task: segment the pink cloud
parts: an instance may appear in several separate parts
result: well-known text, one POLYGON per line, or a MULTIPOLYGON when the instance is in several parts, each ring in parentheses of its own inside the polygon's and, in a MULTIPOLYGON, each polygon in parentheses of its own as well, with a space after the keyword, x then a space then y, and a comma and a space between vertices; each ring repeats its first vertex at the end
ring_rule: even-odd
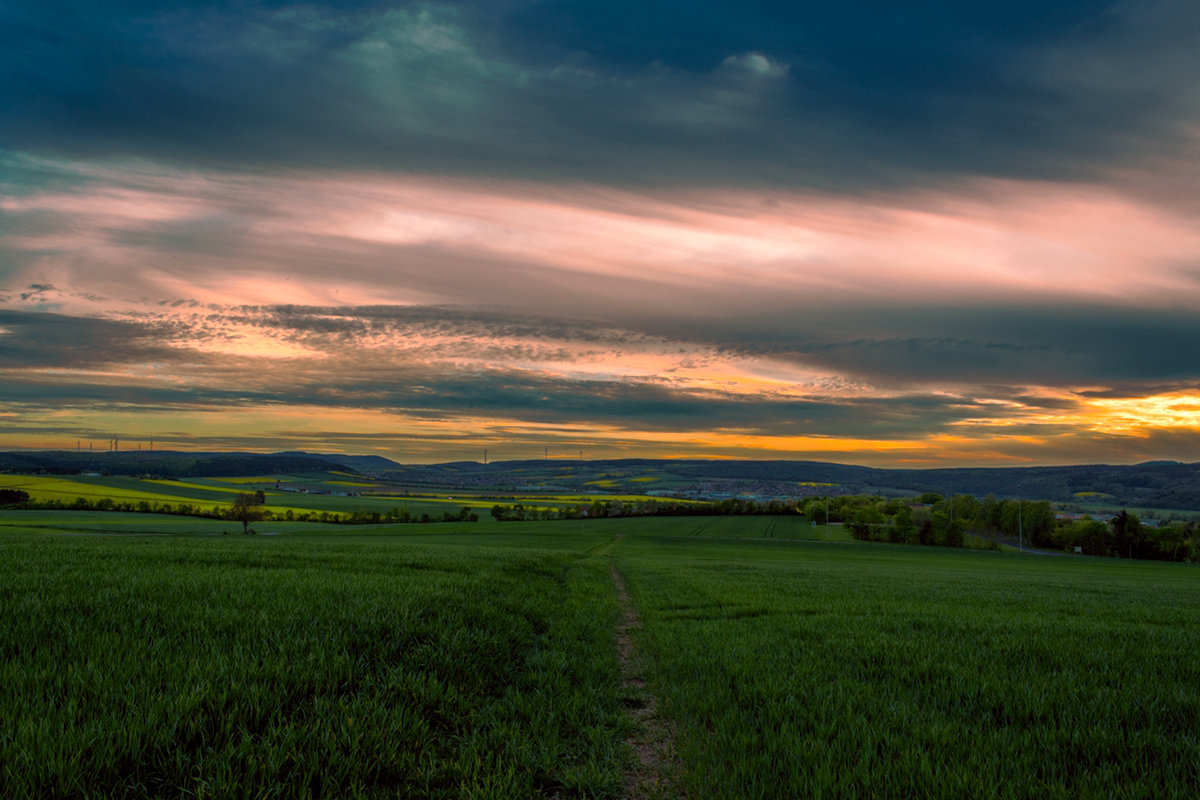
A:
MULTIPOLYGON (((670 295, 682 307, 699 297, 723 296, 736 306, 768 291, 775 302, 802 301, 816 293, 832 304, 905 300, 1051 297, 1161 304, 1196 291, 1200 228, 1194 219, 1101 186, 989 181, 963 184, 953 191, 905 193, 858 198, 723 190, 634 193, 596 187, 353 176, 292 176, 250 180, 238 175, 208 176, 122 173, 120 186, 90 186, 72 194, 54 192, 4 200, 4 210, 15 217, 42 213, 57 222, 9 236, 8 247, 40 253, 10 283, 48 282, 113 298, 194 299, 204 302, 376 303, 481 302, 469 279, 472 270, 502 271, 506 265, 526 265, 563 278, 558 295, 570 294, 570 275, 611 281, 608 302, 622 296, 621 281, 631 281, 629 304, 660 304, 670 295), (436 274, 438 264, 463 278, 459 289, 436 274), (405 251, 421 249, 420 267, 405 261, 405 251)), ((552 289, 542 285, 529 293, 537 303, 552 289)), ((586 297, 563 297, 576 307, 587 307, 586 297)))

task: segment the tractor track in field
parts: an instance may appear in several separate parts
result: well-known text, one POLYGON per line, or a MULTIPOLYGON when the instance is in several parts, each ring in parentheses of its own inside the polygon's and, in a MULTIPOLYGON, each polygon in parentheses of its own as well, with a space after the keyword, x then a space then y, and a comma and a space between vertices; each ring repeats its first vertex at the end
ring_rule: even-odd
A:
POLYGON ((622 673, 623 697, 627 716, 635 723, 635 731, 624 741, 634 754, 634 763, 626 774, 621 796, 626 800, 642 800, 650 798, 682 797, 678 789, 678 764, 675 757, 674 738, 667 722, 660 716, 658 699, 647 686, 643 674, 644 662, 634 648, 633 637, 641 622, 630 596, 627 584, 614 565, 610 565, 610 576, 617 594, 621 613, 615 631, 616 645, 622 673))

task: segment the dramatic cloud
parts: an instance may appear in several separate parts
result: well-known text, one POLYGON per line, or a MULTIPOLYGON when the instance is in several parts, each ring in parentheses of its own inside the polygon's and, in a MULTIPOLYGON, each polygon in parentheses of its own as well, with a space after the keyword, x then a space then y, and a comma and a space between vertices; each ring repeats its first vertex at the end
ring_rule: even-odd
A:
POLYGON ((7 12, 0 76, 9 87, 0 109, 8 147, 79 157, 132 156, 205 165, 346 168, 648 184, 810 184, 827 188, 907 185, 962 174, 1026 178, 1089 177, 1190 145, 1197 106, 1194 5, 1181 2, 1009 4, 1004 9, 946 5, 921 11, 881 3, 869 8, 807 4, 771 11, 705 2, 680 15, 675 4, 540 3, 219 5, 114 3, 62 12, 54 3, 19 3, 7 12))
POLYGON ((58 445, 104 433, 194 446, 369 449, 407 459, 473 457, 484 444, 533 449, 551 445, 603 454, 834 457, 862 462, 949 463, 1187 458, 1200 428, 1200 58, 1194 40, 1200 12, 1186 1, 959 4, 919 11, 884 3, 844 8, 803 3, 781 10, 730 4, 586 3, 150 3, 128 0, 96 7, 16 2, 0 12, 0 215, 0 446, 58 445))

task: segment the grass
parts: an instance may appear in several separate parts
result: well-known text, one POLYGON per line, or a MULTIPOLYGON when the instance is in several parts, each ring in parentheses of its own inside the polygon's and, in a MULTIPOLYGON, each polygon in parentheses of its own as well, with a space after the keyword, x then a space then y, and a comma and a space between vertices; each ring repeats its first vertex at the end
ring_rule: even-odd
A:
POLYGON ((272 536, 220 536, 223 521, 118 513, 0 511, 0 772, 11 797, 618 797, 630 756, 622 742, 630 731, 612 638, 617 611, 608 568, 614 564, 629 584, 643 623, 637 639, 649 685, 675 734, 681 786, 687 797, 1192 798, 1200 795, 1200 578, 1194 566, 828 541, 801 517, 619 518, 564 522, 338 527, 307 523, 260 523, 272 536))
POLYGON ((616 665, 610 639, 615 610, 604 562, 586 556, 595 539, 578 539, 570 549, 538 548, 538 536, 512 547, 500 536, 487 545, 444 537, 67 537, 9 523, 1 533, 6 558, 0 565, 0 619, 4 619, 3 659, 0 663, 0 755, 6 797, 458 797, 611 796, 617 789, 624 757, 616 665))
POLYGON ((804 544, 631 536, 615 556, 644 614, 643 642, 654 663, 653 683, 676 726, 687 794, 706 798, 833 797, 1104 797, 1189 798, 1200 790, 1200 588, 1194 569, 1185 566, 864 545, 804 544))

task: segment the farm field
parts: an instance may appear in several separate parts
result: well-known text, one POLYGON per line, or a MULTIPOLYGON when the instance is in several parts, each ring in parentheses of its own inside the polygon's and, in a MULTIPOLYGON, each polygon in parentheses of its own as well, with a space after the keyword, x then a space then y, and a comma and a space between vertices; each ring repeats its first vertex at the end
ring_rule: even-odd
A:
POLYGON ((358 511, 385 513, 393 509, 405 508, 417 519, 424 513, 436 518, 448 511, 456 512, 464 506, 480 512, 480 520, 489 519, 486 511, 494 503, 465 499, 348 496, 347 491, 356 491, 328 475, 274 476, 246 479, 193 478, 185 481, 108 476, 82 476, 0 475, 0 488, 14 488, 27 491, 34 500, 70 503, 81 497, 92 503, 105 499, 118 503, 190 504, 202 510, 230 508, 234 495, 259 489, 264 491, 267 510, 282 514, 290 510, 296 515, 308 512, 352 513, 358 511), (313 491, 338 492, 342 494, 312 494, 274 490, 276 479, 294 482, 313 491))
POLYGON ((0 602, 5 658, 0 663, 0 713, 6 721, 0 749, 6 797, 511 797, 612 795, 620 779, 623 729, 610 631, 615 609, 605 563, 585 556, 594 539, 574 539, 568 552, 536 535, 480 541, 459 527, 464 539, 390 536, 64 536, 73 525, 33 527, 24 519, 1 526, 0 602))
POLYGON ((172 482, 156 482, 127 478, 104 478, 85 476, 74 476, 68 477, 24 475, 0 475, 0 487, 25 490, 34 500, 56 500, 69 501, 81 496, 92 502, 106 498, 119 502, 194 502, 198 500, 228 503, 230 495, 218 490, 209 491, 197 490, 191 485, 183 485, 172 482))
MULTIPOLYGON (((142 503, 178 505, 189 504, 201 510, 216 508, 224 510, 231 506, 233 497, 240 491, 221 486, 208 487, 200 483, 150 480, 121 477, 14 475, 0 474, 0 487, 24 490, 34 501, 54 501, 70 503, 81 497, 93 504, 103 500, 134 505, 142 503)), ((277 495, 268 498, 268 506, 272 511, 285 512, 290 508, 294 513, 311 509, 291 502, 293 496, 287 496, 283 503, 277 495)))
POLYGON ((855 546, 626 536, 614 556, 642 612, 644 639, 664 711, 676 726, 685 794, 710 798, 844 797, 1195 797, 1200 789, 1200 577, 1193 568, 1162 564, 889 546, 855 546))
POLYGON ((339 472, 326 473, 282 474, 229 478, 202 477, 183 480, 91 475, 64 476, 0 474, 0 488, 24 489, 35 501, 73 502, 80 497, 91 503, 107 499, 116 503, 189 504, 204 510, 229 508, 235 494, 263 490, 268 510, 282 514, 289 510, 296 516, 309 512, 343 514, 358 512, 386 514, 394 510, 405 510, 415 521, 428 514, 433 520, 466 507, 476 513, 480 522, 491 522, 490 509, 497 504, 555 508, 590 504, 594 500, 631 502, 661 499, 635 494, 591 494, 583 493, 512 495, 497 499, 494 495, 466 492, 435 492, 416 490, 401 492, 339 472))
POLYGON ((338 526, 311 523, 262 523, 271 536, 221 536, 223 521, 121 513, 0 511, 0 617, 7 656, 0 663, 0 767, 13 797, 229 797, 623 797, 633 759, 624 741, 634 731, 613 638, 619 607, 610 574, 614 569, 628 586, 642 623, 633 638, 673 743, 659 795, 712 798, 835 797, 1196 797, 1200 792, 1200 578, 1192 565, 919 548, 856 542, 796 517, 630 518, 528 523, 338 526))

